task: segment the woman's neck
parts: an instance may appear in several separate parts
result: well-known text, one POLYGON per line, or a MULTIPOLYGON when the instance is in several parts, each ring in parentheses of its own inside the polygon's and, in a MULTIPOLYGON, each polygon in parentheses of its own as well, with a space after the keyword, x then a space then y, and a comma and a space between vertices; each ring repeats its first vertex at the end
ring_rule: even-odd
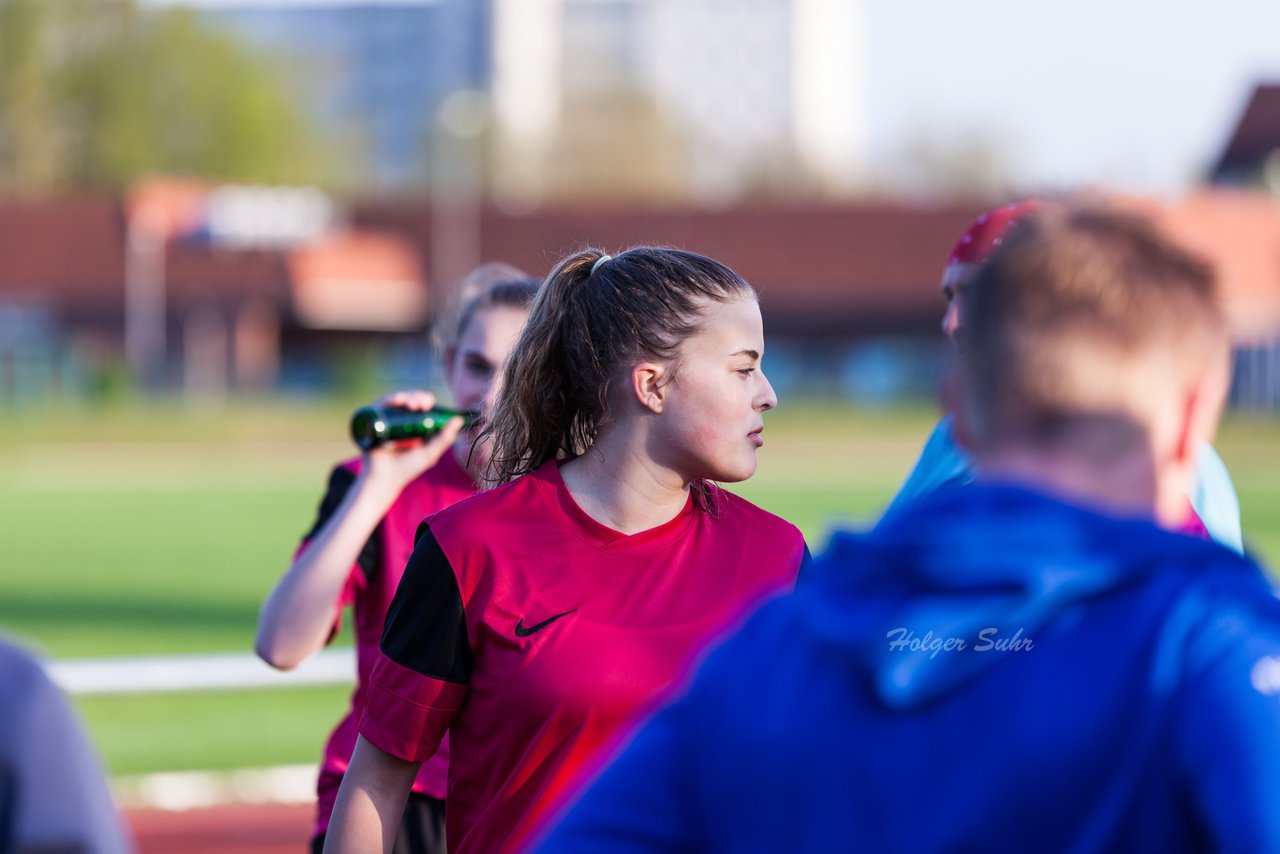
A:
POLYGON ((642 442, 634 441, 618 429, 604 431, 586 453, 564 464, 559 471, 570 494, 581 509, 597 522, 621 533, 630 535, 661 526, 677 516, 688 503, 689 485, 675 472, 657 463, 644 451, 642 442))

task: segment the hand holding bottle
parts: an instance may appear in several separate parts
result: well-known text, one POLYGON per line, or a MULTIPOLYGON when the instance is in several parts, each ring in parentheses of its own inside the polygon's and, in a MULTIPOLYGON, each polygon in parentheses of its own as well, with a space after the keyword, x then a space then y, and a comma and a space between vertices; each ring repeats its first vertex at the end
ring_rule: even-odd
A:
POLYGON ((436 408, 436 398, 429 392, 418 390, 396 391, 355 413, 352 424, 353 435, 363 452, 362 477, 385 488, 393 489, 396 496, 409 483, 436 463, 455 441, 467 422, 466 414, 436 408), (404 417, 411 413, 417 417, 404 417))

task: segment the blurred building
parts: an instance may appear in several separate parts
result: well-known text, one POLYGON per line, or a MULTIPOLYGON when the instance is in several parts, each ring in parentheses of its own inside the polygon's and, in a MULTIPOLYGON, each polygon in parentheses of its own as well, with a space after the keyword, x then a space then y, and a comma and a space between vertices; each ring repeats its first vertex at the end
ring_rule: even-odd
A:
MULTIPOLYGON (((862 186, 866 147, 866 16, 863 0, 493 0, 493 103, 500 150, 495 177, 497 196, 518 205, 538 203, 552 150, 574 124, 593 122, 593 114, 631 98, 634 110, 652 109, 649 120, 668 121, 688 149, 683 175, 690 197, 703 202, 737 198, 758 189, 770 177, 804 181, 832 196, 844 195, 862 186)), ((636 161, 636 153, 617 144, 613 156, 636 161)))
MULTIPOLYGON (((848 397, 868 404, 931 395, 948 351, 939 327, 943 308, 938 279, 953 241, 986 205, 964 202, 928 206, 898 202, 867 202, 852 204, 752 204, 730 208, 682 207, 650 209, 592 206, 544 208, 523 215, 492 206, 480 212, 476 224, 480 257, 507 261, 542 276, 562 254, 590 245, 612 251, 643 243, 687 248, 723 260, 750 281, 759 292, 769 346, 769 373, 780 389, 802 394, 848 397)), ((1116 199, 1154 218, 1170 236, 1209 260, 1216 267, 1236 356, 1232 401, 1237 407, 1280 410, 1280 209, 1271 198, 1253 192, 1210 190, 1177 200, 1116 199)), ((361 226, 401 236, 427 257, 432 251, 436 214, 423 203, 376 201, 354 206, 351 217, 361 226)))
POLYGON ((1209 180, 1214 185, 1264 190, 1274 195, 1280 195, 1280 85, 1257 85, 1251 94, 1244 110, 1231 132, 1221 154, 1211 169, 1209 180))
POLYGON ((639 185, 670 184, 666 197, 721 202, 795 186, 798 192, 839 197, 863 187, 867 129, 865 0, 416 0, 385 5, 332 2, 314 5, 279 2, 206 6, 190 0, 203 14, 277 59, 326 134, 366 147, 370 189, 384 192, 433 182, 428 162, 442 106, 452 92, 481 91, 491 100, 491 185, 507 207, 527 209, 544 201, 576 195, 574 184, 597 162, 602 182, 626 190, 625 177, 646 165, 662 175, 639 185))
MULTIPOLYGON (((371 202, 354 206, 346 216, 327 217, 303 212, 295 226, 286 226, 288 209, 308 206, 306 193, 250 188, 205 188, 163 182, 143 186, 127 197, 0 204, 0 400, 48 396, 61 385, 69 396, 109 381, 124 368, 150 385, 212 400, 236 392, 271 389, 324 391, 334 388, 333 356, 354 344, 385 358, 413 357, 420 381, 427 368, 425 328, 453 282, 431 278, 441 213, 428 202, 371 202)), ((481 257, 512 262, 542 276, 561 254, 588 243, 615 249, 644 242, 686 247, 726 260, 758 287, 768 322, 771 372, 781 387, 804 393, 882 399, 929 392, 944 348, 938 330, 938 269, 952 240, 978 210, 971 205, 922 208, 891 204, 652 209, 558 208, 517 215, 489 205, 477 211, 477 246, 481 257)))
POLYGON ((393 190, 425 184, 432 123, 443 100, 458 89, 487 89, 489 81, 489 4, 475 0, 421 0, 388 4, 329 3, 309 5, 264 0, 251 5, 198 6, 201 13, 276 59, 323 132, 343 139, 362 154, 371 171, 362 182, 374 190, 393 190))
POLYGON ((1277 263, 1276 235, 1272 224, 1280 195, 1280 85, 1257 84, 1210 171, 1208 182, 1218 190, 1199 194, 1183 203, 1178 212, 1163 214, 1186 239, 1216 263, 1229 300, 1249 288, 1256 292, 1249 301, 1252 315, 1237 342, 1232 394, 1233 402, 1240 407, 1280 410, 1280 284, 1271 274, 1277 263))
MULTIPOLYGON (((643 209, 600 205, 543 207, 523 214, 490 205, 479 212, 476 224, 480 257, 506 261, 542 277, 562 255, 588 245, 615 251, 643 243, 699 251, 726 262, 753 284, 760 296, 769 350, 767 368, 779 393, 887 404, 905 398, 932 398, 948 350, 939 328, 943 302, 937 281, 951 244, 982 209, 971 202, 926 206, 887 202, 852 204, 755 204, 731 207, 679 206, 643 209)), ((359 226, 399 235, 428 257, 437 243, 438 213, 428 204, 405 201, 371 201, 352 207, 352 220, 359 226)))
POLYGON ((313 189, 209 187, 182 182, 147 182, 126 196, 0 203, 0 403, 105 393, 114 385, 139 384, 152 390, 181 391, 192 399, 216 401, 231 393, 287 388, 324 392, 335 386, 336 355, 366 347, 376 336, 385 351, 387 342, 419 340, 428 320, 428 294, 415 247, 395 235, 348 226, 313 189))
MULTIPOLYGON (((109 381, 123 366, 150 386, 208 399, 254 390, 329 391, 344 385, 337 357, 357 351, 377 360, 377 382, 427 382, 430 368, 426 329, 455 282, 432 274, 452 216, 426 201, 376 200, 355 204, 345 213, 307 189, 206 187, 160 182, 142 186, 124 198, 0 203, 0 401, 48 397, 61 386, 72 396, 109 381)), ((562 255, 589 244, 613 251, 645 243, 687 248, 722 259, 756 286, 765 317, 770 375, 781 392, 880 403, 929 396, 949 350, 938 327, 943 306, 937 280, 951 244, 985 205, 964 202, 933 206, 889 202, 773 204, 728 207, 676 206, 661 208, 558 206, 518 214, 494 205, 477 207, 471 227, 477 258, 506 261, 541 277, 562 255)), ((1121 199, 1155 218, 1171 234, 1217 266, 1237 355, 1233 403, 1246 408, 1280 410, 1280 205, 1256 192, 1214 190, 1177 200, 1121 199)))

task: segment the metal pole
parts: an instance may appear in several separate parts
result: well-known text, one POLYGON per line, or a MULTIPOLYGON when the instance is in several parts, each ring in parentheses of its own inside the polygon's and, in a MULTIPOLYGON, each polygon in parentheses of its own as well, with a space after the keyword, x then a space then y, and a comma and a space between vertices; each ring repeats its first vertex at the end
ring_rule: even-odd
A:
POLYGON ((430 166, 432 213, 431 224, 429 285, 436 294, 442 293, 442 288, 452 287, 481 262, 481 218, 483 151, 484 132, 489 123, 487 102, 481 93, 463 90, 449 96, 440 107, 435 121, 430 166))
POLYGON ((166 350, 166 309, 164 269, 165 238, 164 234, 165 216, 163 210, 153 205, 145 205, 128 215, 125 254, 125 347, 127 364, 136 387, 150 391, 157 387, 166 350))

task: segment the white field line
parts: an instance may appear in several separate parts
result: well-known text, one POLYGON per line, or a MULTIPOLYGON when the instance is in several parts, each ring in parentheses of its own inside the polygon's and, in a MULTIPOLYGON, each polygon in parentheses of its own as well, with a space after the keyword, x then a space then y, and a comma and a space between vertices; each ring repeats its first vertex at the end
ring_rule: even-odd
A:
MULTIPOLYGON (((355 665, 352 649, 332 649, 316 654, 293 671, 275 671, 251 653, 201 654, 182 656, 60 660, 46 663, 50 675, 64 690, 77 695, 92 695, 259 689, 314 685, 349 684, 354 681, 355 665)), ((180 771, 116 777, 110 782, 118 805, 125 809, 157 809, 183 811, 239 803, 262 804, 299 804, 315 802, 316 764, 220 771, 180 771)))
POLYGON ((121 809, 152 809, 183 811, 233 804, 296 804, 313 803, 316 799, 317 764, 308 764, 224 771, 199 771, 165 772, 113 778, 110 786, 117 804, 121 809))
POLYGON ((71 694, 91 695, 258 689, 316 685, 349 684, 355 680, 354 652, 349 649, 323 650, 292 671, 276 671, 251 653, 200 654, 180 656, 78 659, 48 662, 48 670, 54 681, 71 694))

